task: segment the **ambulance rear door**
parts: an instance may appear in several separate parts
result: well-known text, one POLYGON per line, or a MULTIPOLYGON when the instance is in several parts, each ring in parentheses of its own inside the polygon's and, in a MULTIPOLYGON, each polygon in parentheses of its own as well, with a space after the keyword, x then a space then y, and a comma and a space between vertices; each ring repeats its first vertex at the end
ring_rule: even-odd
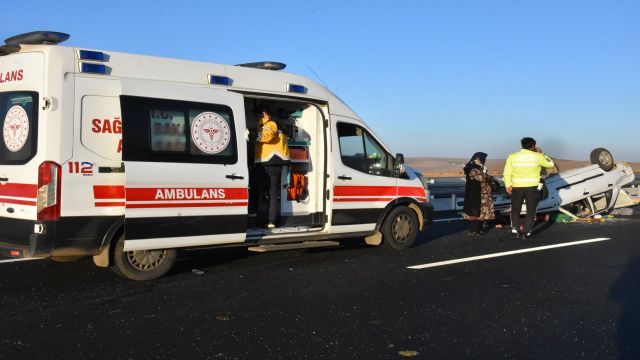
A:
POLYGON ((246 146, 243 135, 246 130, 242 95, 220 89, 144 80, 122 80, 121 106, 123 121, 123 156, 126 176, 125 251, 201 246, 245 242, 247 228, 248 172, 246 161, 246 146))
MULTIPOLYGON (((0 145, 0 229, 1 241, 14 236, 14 229, 20 228, 21 235, 28 237, 33 229, 33 222, 38 218, 37 206, 39 165, 45 157, 46 143, 46 123, 39 119, 44 113, 39 109, 43 91, 44 58, 41 53, 27 53, 25 54, 14 54, 0 57, 0 123, 2 134, 0 145)), ((59 203, 54 198, 56 192, 52 192, 50 198, 52 203, 59 203)))

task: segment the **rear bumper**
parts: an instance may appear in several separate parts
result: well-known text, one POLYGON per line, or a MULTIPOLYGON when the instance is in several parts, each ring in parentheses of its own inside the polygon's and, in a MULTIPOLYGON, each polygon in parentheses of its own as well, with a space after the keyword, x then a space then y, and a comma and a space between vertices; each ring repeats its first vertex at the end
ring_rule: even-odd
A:
POLYGON ((63 217, 55 221, 40 221, 0 218, 0 257, 21 258, 35 257, 93 255, 98 254, 103 246, 106 239, 122 227, 123 221, 122 217, 116 216, 104 216, 100 217, 89 216, 85 217, 63 217))
POLYGON ((55 222, 0 218, 0 256, 4 257, 15 258, 46 257, 50 255, 54 244, 55 222), (36 228, 42 229, 41 233, 36 232, 36 228))

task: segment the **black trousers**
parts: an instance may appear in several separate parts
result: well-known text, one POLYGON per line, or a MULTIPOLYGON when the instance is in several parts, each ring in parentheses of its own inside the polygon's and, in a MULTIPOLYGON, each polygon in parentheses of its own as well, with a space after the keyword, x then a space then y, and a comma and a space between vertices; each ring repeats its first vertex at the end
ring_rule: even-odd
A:
POLYGON ((537 206, 540 198, 540 193, 535 185, 534 187, 514 187, 511 196, 511 222, 513 228, 525 234, 529 233, 532 230, 535 220, 537 206), (520 214, 522 206, 524 200, 526 200, 526 214, 522 230, 519 228, 521 227, 520 214))
POLYGON ((269 189, 268 198, 268 219, 269 223, 276 224, 278 217, 279 210, 280 206, 280 190, 282 167, 281 165, 268 165, 264 167, 266 175, 265 178, 265 188, 269 189))
POLYGON ((478 220, 469 220, 469 223, 468 232, 473 233, 477 233, 481 231, 482 230, 483 222, 484 221, 478 220))
POLYGON ((256 213, 261 199, 266 195, 267 199, 267 205, 268 221, 275 224, 277 222, 280 205, 279 201, 282 169, 283 165, 267 165, 255 164, 251 171, 249 188, 250 186, 249 202, 248 206, 250 214, 256 213))

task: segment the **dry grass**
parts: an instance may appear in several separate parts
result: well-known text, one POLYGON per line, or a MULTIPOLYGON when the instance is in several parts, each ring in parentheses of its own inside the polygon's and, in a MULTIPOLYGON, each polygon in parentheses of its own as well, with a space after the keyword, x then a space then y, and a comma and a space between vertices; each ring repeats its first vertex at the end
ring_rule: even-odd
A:
MULTIPOLYGON (((416 157, 406 159, 406 163, 420 171, 428 177, 452 177, 463 176, 463 167, 469 159, 449 158, 416 157)), ((568 170, 590 165, 590 161, 582 161, 554 159, 560 171, 568 170)), ((504 167, 505 159, 488 159, 486 164, 489 170, 492 175, 501 175, 504 167)), ((640 163, 627 163, 633 168, 636 173, 640 173, 640 163)))

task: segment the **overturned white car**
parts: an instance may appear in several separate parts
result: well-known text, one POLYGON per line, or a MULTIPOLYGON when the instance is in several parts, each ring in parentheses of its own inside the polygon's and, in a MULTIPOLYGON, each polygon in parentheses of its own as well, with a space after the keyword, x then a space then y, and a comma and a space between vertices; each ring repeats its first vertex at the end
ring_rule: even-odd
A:
MULTIPOLYGON (((602 147, 592 151, 590 156, 592 165, 572 170, 555 173, 544 178, 540 201, 537 208, 538 213, 543 213, 559 211, 575 218, 583 218, 606 212, 616 208, 637 204, 622 187, 634 181, 635 175, 631 167, 621 162, 615 163, 610 152, 602 147)), ((497 212, 508 215, 510 211, 510 199, 505 192, 501 191, 494 196, 494 207, 497 212)), ((522 213, 527 209, 523 204, 522 213)))

